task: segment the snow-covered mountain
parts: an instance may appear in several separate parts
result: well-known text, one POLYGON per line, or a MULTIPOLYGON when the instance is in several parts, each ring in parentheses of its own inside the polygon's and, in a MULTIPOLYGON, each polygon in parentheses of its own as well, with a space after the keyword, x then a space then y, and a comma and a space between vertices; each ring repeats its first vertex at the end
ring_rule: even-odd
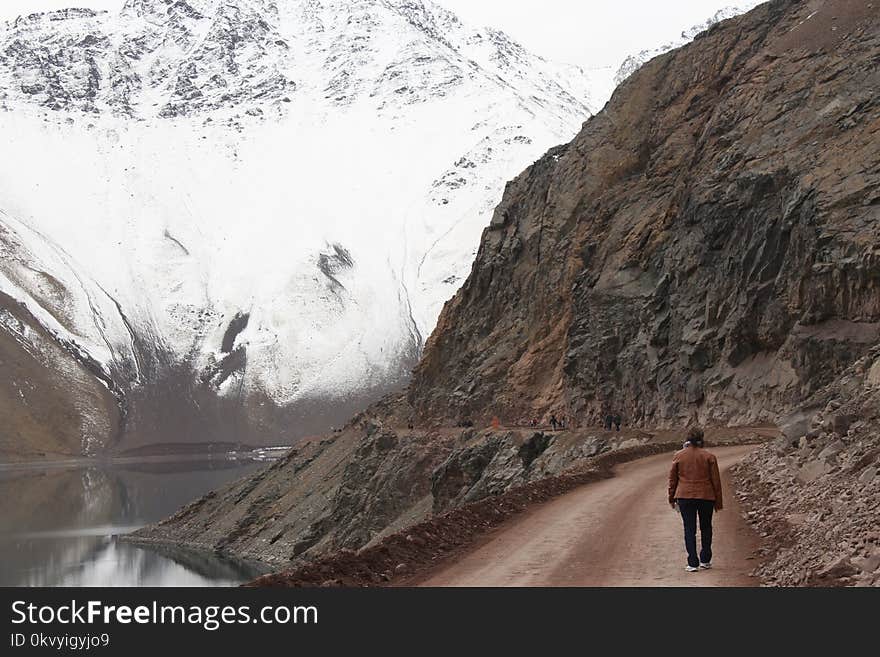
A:
MULTIPOLYGON (((0 29, 0 230, 7 256, 20 263, 14 277, 4 269, 1 290, 22 305, 77 362, 93 362, 119 401, 131 445, 149 442, 233 438, 269 443, 325 427, 406 377, 442 307, 467 274, 481 233, 507 181, 550 147, 569 140, 605 99, 593 97, 591 75, 577 67, 556 65, 528 52, 498 30, 473 28, 433 3, 416 0, 128 0, 120 14, 73 9, 18 18, 0 29)), ((108 445, 108 436, 90 436, 81 444, 108 445)))
POLYGON ((767 0, 745 0, 735 5, 724 7, 705 20, 682 32, 679 37, 656 47, 645 49, 624 59, 614 76, 614 87, 618 86, 648 61, 671 50, 681 47, 692 41, 696 36, 720 22, 747 12, 767 0))

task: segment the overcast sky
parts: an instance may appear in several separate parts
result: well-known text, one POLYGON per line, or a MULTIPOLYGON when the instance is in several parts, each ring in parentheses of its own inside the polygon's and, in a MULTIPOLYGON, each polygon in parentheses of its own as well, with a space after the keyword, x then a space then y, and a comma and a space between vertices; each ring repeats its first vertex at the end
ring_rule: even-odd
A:
MULTIPOLYGON (((439 4, 447 6, 469 22, 500 28, 531 50, 549 59, 578 64, 588 67, 618 65, 626 55, 670 41, 683 30, 703 21, 722 7, 739 4, 737 0, 629 0, 625 2, 600 0, 438 0, 439 4)), ((0 0, 0 19, 13 17, 19 14, 71 6, 119 9, 125 0, 0 0)))

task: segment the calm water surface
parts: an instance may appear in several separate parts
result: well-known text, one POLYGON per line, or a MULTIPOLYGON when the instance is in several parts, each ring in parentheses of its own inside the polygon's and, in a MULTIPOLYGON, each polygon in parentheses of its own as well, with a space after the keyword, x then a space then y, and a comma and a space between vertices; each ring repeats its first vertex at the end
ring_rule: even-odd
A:
POLYGON ((168 516, 205 493, 265 466, 264 462, 219 458, 183 461, 101 462, 73 462, 59 466, 0 466, 0 586, 232 586, 263 573, 261 566, 224 560, 210 554, 173 549, 134 546, 117 540, 118 536, 168 516))

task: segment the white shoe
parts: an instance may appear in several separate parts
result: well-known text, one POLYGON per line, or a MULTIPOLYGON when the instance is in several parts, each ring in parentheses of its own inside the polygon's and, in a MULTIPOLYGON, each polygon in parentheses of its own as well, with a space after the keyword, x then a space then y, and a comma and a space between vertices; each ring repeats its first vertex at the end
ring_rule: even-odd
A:
POLYGON ((699 568, 697 567, 691 566, 689 565, 685 567, 685 571, 690 572, 695 572, 699 571, 699 568))
POLYGON ((702 569, 711 569, 712 567, 711 563, 702 563, 702 561, 699 565, 699 568, 702 569))

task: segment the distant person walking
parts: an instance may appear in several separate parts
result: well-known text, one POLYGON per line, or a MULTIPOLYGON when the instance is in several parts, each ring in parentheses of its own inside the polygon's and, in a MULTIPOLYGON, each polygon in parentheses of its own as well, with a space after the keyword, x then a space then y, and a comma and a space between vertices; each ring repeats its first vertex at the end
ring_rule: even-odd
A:
POLYGON ((610 412, 605 415, 604 424, 604 429, 609 431, 612 429, 613 417, 610 412))
POLYGON ((550 421, 551 426, 553 431, 557 430, 558 421, 555 415, 556 414, 551 414, 550 421))
POLYGON ((614 416, 613 420, 615 427, 616 431, 619 432, 620 430, 622 419, 620 414, 619 413, 614 416))
POLYGON ((668 477, 668 502, 673 509, 678 508, 683 520, 685 546, 687 554, 687 572, 693 572, 711 567, 712 555, 712 523, 713 511, 719 511, 723 509, 722 490, 717 458, 704 448, 704 432, 698 428, 692 428, 688 432, 684 448, 675 454, 668 477), (697 553, 696 540, 697 524, 698 518, 701 538, 701 551, 697 553))

